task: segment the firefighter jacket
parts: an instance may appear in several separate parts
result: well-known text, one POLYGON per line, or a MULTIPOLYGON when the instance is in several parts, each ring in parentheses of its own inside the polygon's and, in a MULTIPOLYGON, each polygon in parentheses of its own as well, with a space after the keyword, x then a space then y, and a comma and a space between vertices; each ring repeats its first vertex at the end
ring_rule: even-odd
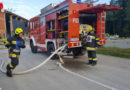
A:
POLYGON ((21 48, 25 48, 25 43, 23 39, 17 35, 13 35, 15 36, 8 38, 5 42, 5 46, 8 48, 9 54, 10 59, 11 57, 18 58, 19 58, 20 53, 21 49, 21 48))
POLYGON ((89 33, 87 37, 87 41, 86 46, 87 50, 89 50, 93 51, 94 50, 95 51, 97 46, 98 48, 100 46, 99 43, 99 39, 96 34, 91 34, 89 33))

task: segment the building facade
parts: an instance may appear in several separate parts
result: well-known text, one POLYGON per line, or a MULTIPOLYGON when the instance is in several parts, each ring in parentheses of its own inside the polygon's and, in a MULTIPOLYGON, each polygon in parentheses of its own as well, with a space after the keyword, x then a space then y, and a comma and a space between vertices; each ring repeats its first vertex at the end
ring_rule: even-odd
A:
POLYGON ((28 35, 28 20, 11 12, 7 11, 6 10, 5 16, 6 20, 5 18, 6 22, 6 32, 7 36, 6 34, 7 38, 14 35, 15 29, 18 28, 22 28, 24 32, 25 37, 29 36, 28 35))
POLYGON ((6 38, 6 30, 5 17, 5 12, 2 12, 0 9, 0 39, 5 38, 6 38))
POLYGON ((24 37, 28 37, 28 20, 18 15, 16 15, 16 14, 9 11, 3 11, 3 13, 0 9, 0 38, 5 39, 6 39, 14 35, 14 32, 16 28, 22 28, 24 32, 24 37))

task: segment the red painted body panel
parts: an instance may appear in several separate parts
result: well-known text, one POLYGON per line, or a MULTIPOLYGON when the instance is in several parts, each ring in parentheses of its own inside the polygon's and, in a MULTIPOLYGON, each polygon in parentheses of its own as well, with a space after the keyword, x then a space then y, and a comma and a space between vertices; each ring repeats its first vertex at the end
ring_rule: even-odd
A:
POLYGON ((56 14, 57 13, 53 13, 46 16, 46 21, 48 21, 55 20, 56 14))
POLYGON ((46 51, 46 48, 40 47, 38 45, 37 49, 38 48, 41 50, 46 51))

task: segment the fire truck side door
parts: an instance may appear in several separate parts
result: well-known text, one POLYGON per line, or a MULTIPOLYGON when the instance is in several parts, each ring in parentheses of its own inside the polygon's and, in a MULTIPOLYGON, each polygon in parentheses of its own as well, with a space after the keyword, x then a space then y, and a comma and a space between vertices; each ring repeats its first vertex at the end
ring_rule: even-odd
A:
POLYGON ((45 15, 44 17, 40 17, 39 24, 39 35, 40 41, 39 39, 40 43, 41 44, 45 44, 46 36, 46 20, 45 15))
POLYGON ((39 28, 40 30, 39 25, 39 19, 37 19, 34 23, 34 29, 35 27, 34 31, 35 29, 34 33, 36 37, 35 38, 37 43, 40 43, 40 32, 39 28))

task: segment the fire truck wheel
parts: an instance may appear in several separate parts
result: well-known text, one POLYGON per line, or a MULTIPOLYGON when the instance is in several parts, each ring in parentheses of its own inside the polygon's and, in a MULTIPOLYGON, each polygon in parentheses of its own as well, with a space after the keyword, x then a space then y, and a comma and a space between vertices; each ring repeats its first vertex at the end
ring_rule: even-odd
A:
POLYGON ((85 55, 87 52, 86 47, 83 47, 81 50, 81 55, 85 55))
POLYGON ((32 53, 37 53, 37 47, 33 45, 33 42, 30 42, 30 45, 32 53))
POLYGON ((79 56, 81 53, 81 49, 79 48, 75 48, 74 50, 73 48, 73 53, 74 57, 77 56, 79 56))
MULTIPOLYGON (((54 44, 48 44, 47 49, 48 54, 51 55, 55 50, 54 44)), ((55 54, 51 59, 57 59, 58 57, 59 56, 55 54)))

